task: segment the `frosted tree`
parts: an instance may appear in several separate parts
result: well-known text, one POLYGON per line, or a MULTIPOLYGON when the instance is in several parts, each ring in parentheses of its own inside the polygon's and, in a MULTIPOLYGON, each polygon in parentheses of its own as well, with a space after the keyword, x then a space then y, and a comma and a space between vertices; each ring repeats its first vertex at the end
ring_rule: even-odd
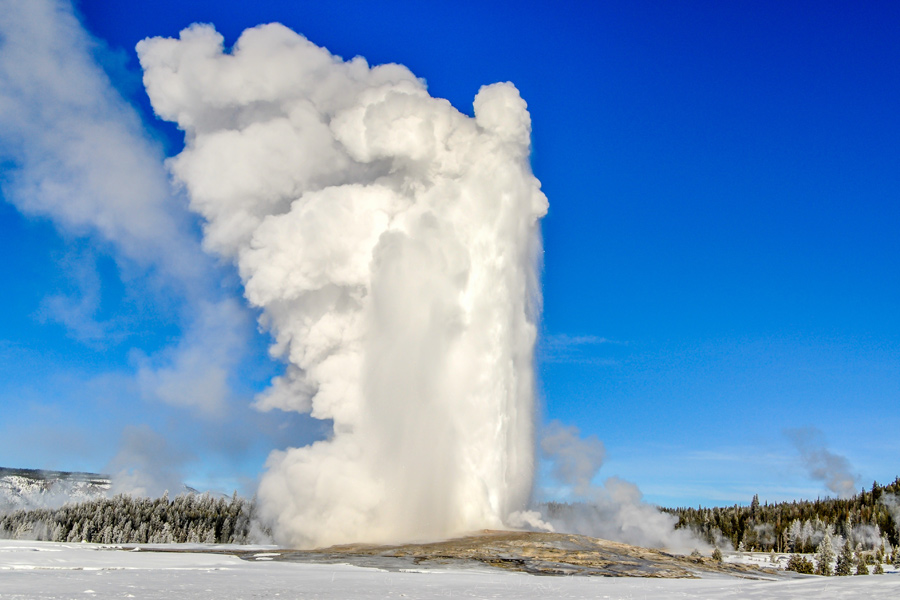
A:
POLYGON ((802 533, 802 526, 799 520, 796 519, 792 521, 790 526, 787 531, 787 546, 790 551, 798 551, 802 533))
POLYGON ((832 564, 835 558, 835 553, 832 542, 832 531, 830 526, 825 530, 825 534, 816 551, 816 574, 827 576, 833 575, 833 571, 832 564))
POLYGON ((808 520, 805 520, 802 525, 801 530, 800 539, 802 543, 800 550, 803 552, 809 551, 809 545, 815 533, 812 523, 808 520))
POLYGON ((848 517, 844 524, 844 530, 845 534, 844 537, 846 538, 848 545, 854 538, 854 532, 852 522, 848 517))

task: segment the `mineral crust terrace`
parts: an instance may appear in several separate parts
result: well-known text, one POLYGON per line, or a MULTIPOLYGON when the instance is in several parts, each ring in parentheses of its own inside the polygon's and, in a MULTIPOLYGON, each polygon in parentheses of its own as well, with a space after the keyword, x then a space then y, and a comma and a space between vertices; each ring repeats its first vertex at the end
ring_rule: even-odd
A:
MULTIPOLYGON (((312 550, 295 550, 289 549, 244 551, 233 548, 218 551, 235 555, 246 560, 268 560, 310 563, 339 563, 398 571, 417 570, 440 570, 450 568, 492 568, 538 575, 671 578, 696 578, 715 574, 754 579, 775 579, 787 576, 774 570, 761 570, 743 565, 718 562, 708 557, 680 555, 572 534, 485 530, 476 534, 444 541, 393 545, 352 544, 312 550)), ((162 551, 166 548, 153 548, 162 551)))

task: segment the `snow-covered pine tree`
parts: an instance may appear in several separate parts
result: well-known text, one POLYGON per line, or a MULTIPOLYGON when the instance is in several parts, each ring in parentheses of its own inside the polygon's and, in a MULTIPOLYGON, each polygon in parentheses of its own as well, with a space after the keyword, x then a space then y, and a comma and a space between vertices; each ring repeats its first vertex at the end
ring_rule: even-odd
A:
POLYGON ((825 529, 825 534, 816 551, 816 574, 827 576, 833 575, 832 563, 835 558, 835 554, 832 543, 832 531, 830 526, 825 529))
POLYGON ((799 547, 800 543, 802 526, 800 520, 794 519, 791 523, 789 528, 786 530, 787 534, 787 549, 793 552, 799 551, 799 547))
POLYGON ((801 540, 800 551, 804 553, 811 551, 811 543, 815 534, 815 530, 810 520, 805 520, 801 527, 800 542, 801 540))

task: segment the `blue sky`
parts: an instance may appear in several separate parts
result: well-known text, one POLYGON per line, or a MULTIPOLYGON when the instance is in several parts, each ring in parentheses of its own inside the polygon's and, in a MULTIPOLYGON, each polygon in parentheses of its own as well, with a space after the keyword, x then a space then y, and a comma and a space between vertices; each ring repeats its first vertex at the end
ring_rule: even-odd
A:
MULTIPOLYGON (((361 54, 372 64, 398 61, 426 80, 430 91, 467 114, 480 85, 512 80, 528 104, 533 124, 533 169, 551 203, 544 223, 544 311, 539 365, 543 421, 558 419, 604 441, 608 456, 598 478, 615 475, 637 483, 650 501, 668 505, 747 503, 755 492, 769 501, 830 494, 785 430, 808 429, 827 456, 840 457, 862 487, 897 477, 900 382, 900 149, 899 8, 895 3, 707 2, 439 2, 123 2, 85 0, 76 4, 82 24, 101 43, 92 50, 118 93, 139 113, 149 153, 174 155, 183 143, 175 126, 155 119, 142 88, 134 45, 147 36, 174 36, 191 22, 212 22, 230 44, 247 27, 277 20, 346 59, 361 54)), ((256 413, 248 404, 279 367, 266 358, 267 339, 255 332, 250 311, 241 307, 235 334, 248 341, 239 354, 222 359, 230 368, 226 416, 211 418, 200 408, 145 397, 138 373, 158 371, 191 328, 190 299, 218 302, 240 297, 239 282, 228 265, 209 263, 203 291, 188 291, 155 275, 162 259, 143 252, 129 253, 93 230, 21 210, 21 201, 0 203, 0 281, 0 465, 98 471, 122 466, 142 447, 161 448, 188 483, 249 490, 270 449, 313 440, 325 430, 304 416, 256 413)), ((5 144, 0 170, 5 200, 19 164, 14 144, 5 144)), ((559 493, 545 476, 544 495, 559 493)))

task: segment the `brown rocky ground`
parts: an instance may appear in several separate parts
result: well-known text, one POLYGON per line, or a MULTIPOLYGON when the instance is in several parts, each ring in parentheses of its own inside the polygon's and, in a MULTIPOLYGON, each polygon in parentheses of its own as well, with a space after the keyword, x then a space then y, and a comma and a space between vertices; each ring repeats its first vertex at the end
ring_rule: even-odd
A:
POLYGON ((566 534, 487 530, 476 534, 439 542, 396 545, 378 545, 354 544, 307 551, 296 550, 248 551, 222 550, 248 560, 267 560, 322 563, 344 563, 390 570, 429 570, 451 568, 497 568, 540 575, 566 575, 626 577, 693 578, 714 574, 757 579, 770 579, 779 575, 774 571, 762 571, 745 566, 718 562, 708 557, 684 556, 578 535, 566 534))

